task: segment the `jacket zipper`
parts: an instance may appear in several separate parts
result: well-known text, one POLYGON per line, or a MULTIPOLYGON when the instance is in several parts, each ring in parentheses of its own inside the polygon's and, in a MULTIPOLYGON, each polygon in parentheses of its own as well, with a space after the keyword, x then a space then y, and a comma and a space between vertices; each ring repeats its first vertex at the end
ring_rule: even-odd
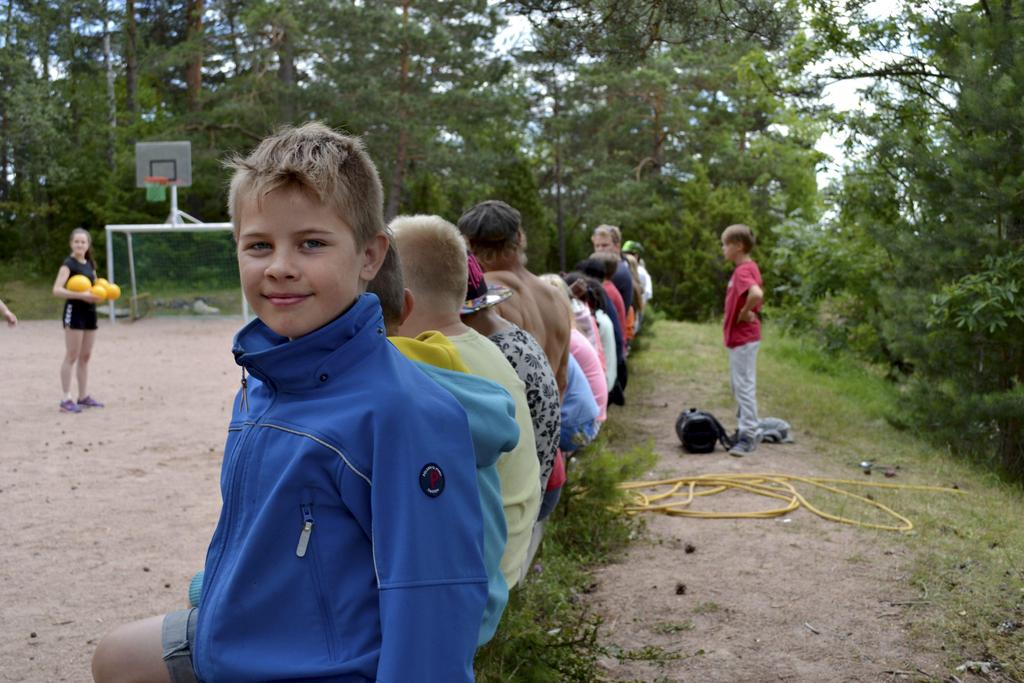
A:
POLYGON ((314 520, 312 514, 310 504, 303 504, 301 507, 303 518, 303 525, 296 550, 297 557, 301 558, 305 557, 314 524, 314 520))
MULTIPOLYGON (((238 489, 240 486, 246 458, 242 456, 257 427, 258 421, 271 410, 276 402, 277 395, 275 390, 273 397, 261 415, 242 426, 240 436, 232 452, 231 473, 223 498, 223 505, 228 508, 225 518, 225 524, 216 562, 204 578, 204 603, 213 604, 214 593, 213 589, 207 594, 206 587, 212 589, 216 587, 215 579, 225 559, 225 552, 230 542, 235 519, 238 515, 239 503, 238 489)), ((243 393, 241 403, 247 413, 248 407, 246 390, 247 382, 243 366, 241 384, 243 393)))
POLYGON ((241 394, 240 409, 248 413, 247 388, 247 381, 245 367, 240 368, 242 372, 241 383, 241 394))

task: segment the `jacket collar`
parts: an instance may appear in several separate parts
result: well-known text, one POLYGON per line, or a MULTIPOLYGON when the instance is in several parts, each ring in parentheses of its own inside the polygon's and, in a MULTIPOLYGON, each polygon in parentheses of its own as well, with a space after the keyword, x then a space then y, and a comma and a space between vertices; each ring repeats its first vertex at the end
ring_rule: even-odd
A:
POLYGON ((371 344, 385 342, 384 324, 378 298, 372 294, 361 294, 351 307, 331 322, 308 334, 292 340, 277 334, 258 318, 243 327, 235 336, 232 350, 237 364, 262 381, 280 391, 298 391, 311 389, 340 378, 346 368, 359 361, 369 350, 371 344))

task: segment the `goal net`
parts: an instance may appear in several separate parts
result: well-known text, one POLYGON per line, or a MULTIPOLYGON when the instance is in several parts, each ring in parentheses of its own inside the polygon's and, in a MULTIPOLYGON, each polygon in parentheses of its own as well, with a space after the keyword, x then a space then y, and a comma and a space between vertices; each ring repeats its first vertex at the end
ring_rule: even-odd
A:
POLYGON ((108 279, 119 284, 123 294, 119 300, 108 304, 111 319, 121 318, 137 319, 144 316, 249 316, 240 283, 231 223, 180 223, 170 224, 106 225, 108 279))

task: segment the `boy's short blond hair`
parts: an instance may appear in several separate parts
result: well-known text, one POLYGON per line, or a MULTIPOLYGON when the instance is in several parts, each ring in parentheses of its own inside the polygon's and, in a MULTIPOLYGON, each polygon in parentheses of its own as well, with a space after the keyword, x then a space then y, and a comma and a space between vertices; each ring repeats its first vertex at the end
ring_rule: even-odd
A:
POLYGON ((723 243, 739 243, 742 247, 745 253, 750 253, 756 244, 756 240, 753 232, 751 228, 744 224, 734 224, 727 227, 720 236, 723 243))
POLYGON ((224 164, 234 171, 230 185, 228 208, 236 237, 239 232, 242 206, 246 201, 254 200, 258 208, 264 197, 272 191, 283 188, 298 188, 313 195, 323 204, 329 207, 353 230, 357 245, 361 247, 378 234, 387 232, 383 214, 383 192, 377 169, 367 153, 360 139, 342 134, 318 122, 310 122, 298 127, 285 126, 261 141, 253 151, 244 158, 236 154, 224 164))
POLYGON ((468 273, 466 244, 459 230, 451 223, 437 215, 416 215, 396 217, 389 226, 399 253, 405 285, 419 298, 426 297, 431 305, 459 312, 466 300, 468 273))

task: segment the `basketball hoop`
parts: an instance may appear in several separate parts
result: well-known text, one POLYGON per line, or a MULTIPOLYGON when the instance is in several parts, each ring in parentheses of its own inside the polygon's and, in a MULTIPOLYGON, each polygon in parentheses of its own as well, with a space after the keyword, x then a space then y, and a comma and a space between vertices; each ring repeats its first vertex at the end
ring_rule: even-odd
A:
POLYGON ((167 200, 166 189, 170 182, 170 178, 163 176, 146 176, 144 181, 146 192, 146 200, 149 202, 163 202, 167 200))

